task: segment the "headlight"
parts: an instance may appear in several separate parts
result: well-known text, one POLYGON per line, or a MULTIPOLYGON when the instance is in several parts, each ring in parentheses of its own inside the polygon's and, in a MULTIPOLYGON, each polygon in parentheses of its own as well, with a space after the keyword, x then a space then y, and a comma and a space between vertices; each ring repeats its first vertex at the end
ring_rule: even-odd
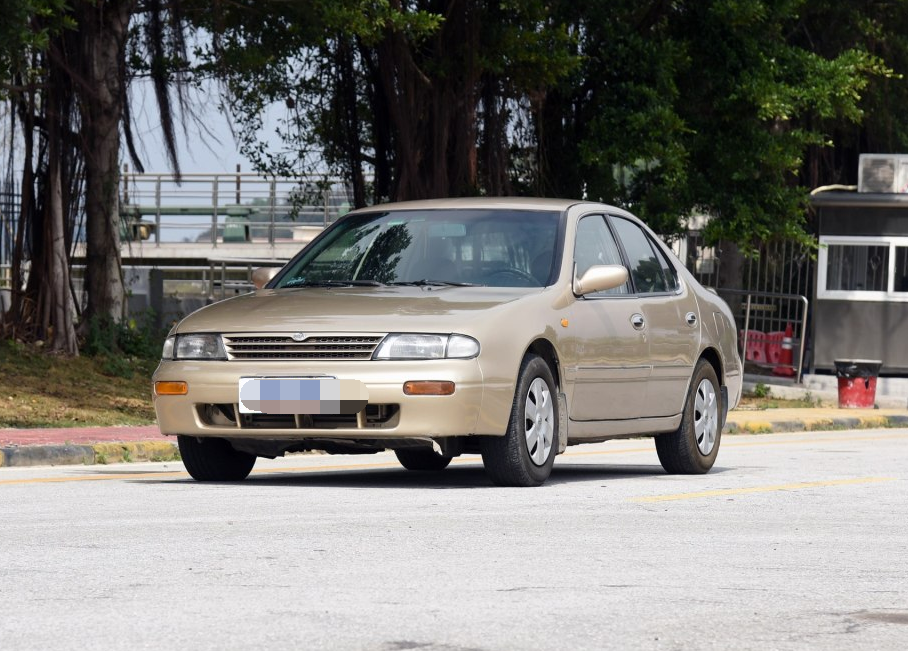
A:
POLYGON ((172 337, 168 337, 164 345, 162 356, 166 359, 213 359, 222 360, 226 359, 226 352, 220 335, 214 334, 189 334, 172 337))
POLYGON ((391 334, 386 337, 375 352, 374 359, 388 360, 393 359, 416 359, 469 358, 476 357, 480 350, 479 342, 470 337, 456 334, 452 335, 417 334, 391 334))

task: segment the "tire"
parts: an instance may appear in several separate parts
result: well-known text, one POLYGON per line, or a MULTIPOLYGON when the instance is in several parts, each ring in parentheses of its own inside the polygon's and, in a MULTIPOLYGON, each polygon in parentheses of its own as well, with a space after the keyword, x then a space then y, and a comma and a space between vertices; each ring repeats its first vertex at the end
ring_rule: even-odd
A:
POLYGON ((239 481, 246 478, 255 464, 257 457, 252 454, 235 450, 227 440, 220 438, 196 437, 181 435, 176 438, 184 465, 189 473, 195 480, 224 482, 239 481))
POLYGON ((518 486, 525 487, 541 485, 550 475, 557 451, 558 433, 558 405, 552 372, 544 360, 536 355, 527 355, 521 365, 506 434, 502 437, 488 436, 481 439, 480 445, 483 462, 487 474, 494 484, 501 486, 518 486))
POLYGON ((451 461, 452 457, 436 453, 433 449, 409 448, 411 449, 401 449, 395 450, 395 454, 403 467, 412 471, 440 471, 445 469, 451 461))
POLYGON ((679 428, 674 432, 655 437, 655 445, 660 462, 668 474, 704 474, 712 468, 718 453, 721 435, 722 398, 716 373, 711 364, 702 358, 695 367, 679 428))

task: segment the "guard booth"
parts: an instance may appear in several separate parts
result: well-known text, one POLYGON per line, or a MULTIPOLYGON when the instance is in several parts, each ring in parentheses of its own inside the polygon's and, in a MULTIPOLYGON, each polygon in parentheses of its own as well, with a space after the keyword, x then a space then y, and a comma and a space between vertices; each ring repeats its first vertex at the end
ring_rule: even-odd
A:
POLYGON ((883 361, 881 374, 908 375, 908 155, 885 155, 869 154, 860 156, 858 191, 814 191, 810 202, 818 214, 819 246, 811 331, 812 349, 810 372, 835 370, 835 359, 874 359, 883 361))

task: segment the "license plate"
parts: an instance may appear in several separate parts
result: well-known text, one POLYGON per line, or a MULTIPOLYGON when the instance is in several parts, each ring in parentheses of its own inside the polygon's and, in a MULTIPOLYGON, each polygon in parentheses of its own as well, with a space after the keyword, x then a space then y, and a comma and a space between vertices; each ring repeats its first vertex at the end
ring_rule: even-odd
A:
POLYGON ((336 414, 356 414, 364 409, 368 401, 368 393, 364 384, 357 380, 341 380, 332 378, 242 377, 239 382, 239 413, 338 415, 336 414))

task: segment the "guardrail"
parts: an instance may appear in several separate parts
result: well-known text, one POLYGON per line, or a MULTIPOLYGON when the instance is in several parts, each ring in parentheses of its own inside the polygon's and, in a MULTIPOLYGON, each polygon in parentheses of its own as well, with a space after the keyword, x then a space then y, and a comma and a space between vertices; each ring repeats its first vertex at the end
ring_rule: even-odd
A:
POLYGON ((257 267, 282 267, 288 260, 262 259, 245 258, 247 259, 230 258, 224 259, 209 259, 209 300, 213 301, 227 299, 228 292, 241 293, 253 291, 254 287, 252 278, 252 274, 257 267), (236 280, 237 271, 245 271, 246 277, 241 280, 236 280), (219 289, 220 295, 216 298, 216 289, 219 289))
POLYGON ((716 289, 717 293, 724 298, 731 308, 739 328, 739 343, 742 360, 747 364, 770 370, 775 374, 794 378, 796 383, 800 383, 802 377, 806 343, 807 313, 809 305, 808 299, 802 295, 727 289, 716 289))
POLYGON ((211 174, 183 174, 178 181, 172 174, 130 173, 127 168, 121 176, 120 211, 123 222, 122 235, 125 240, 152 240, 155 245, 181 243, 209 243, 216 247, 218 243, 291 241, 305 239, 301 228, 325 227, 352 208, 352 194, 346 183, 338 179, 309 177, 292 178, 268 177, 253 173, 211 174))

